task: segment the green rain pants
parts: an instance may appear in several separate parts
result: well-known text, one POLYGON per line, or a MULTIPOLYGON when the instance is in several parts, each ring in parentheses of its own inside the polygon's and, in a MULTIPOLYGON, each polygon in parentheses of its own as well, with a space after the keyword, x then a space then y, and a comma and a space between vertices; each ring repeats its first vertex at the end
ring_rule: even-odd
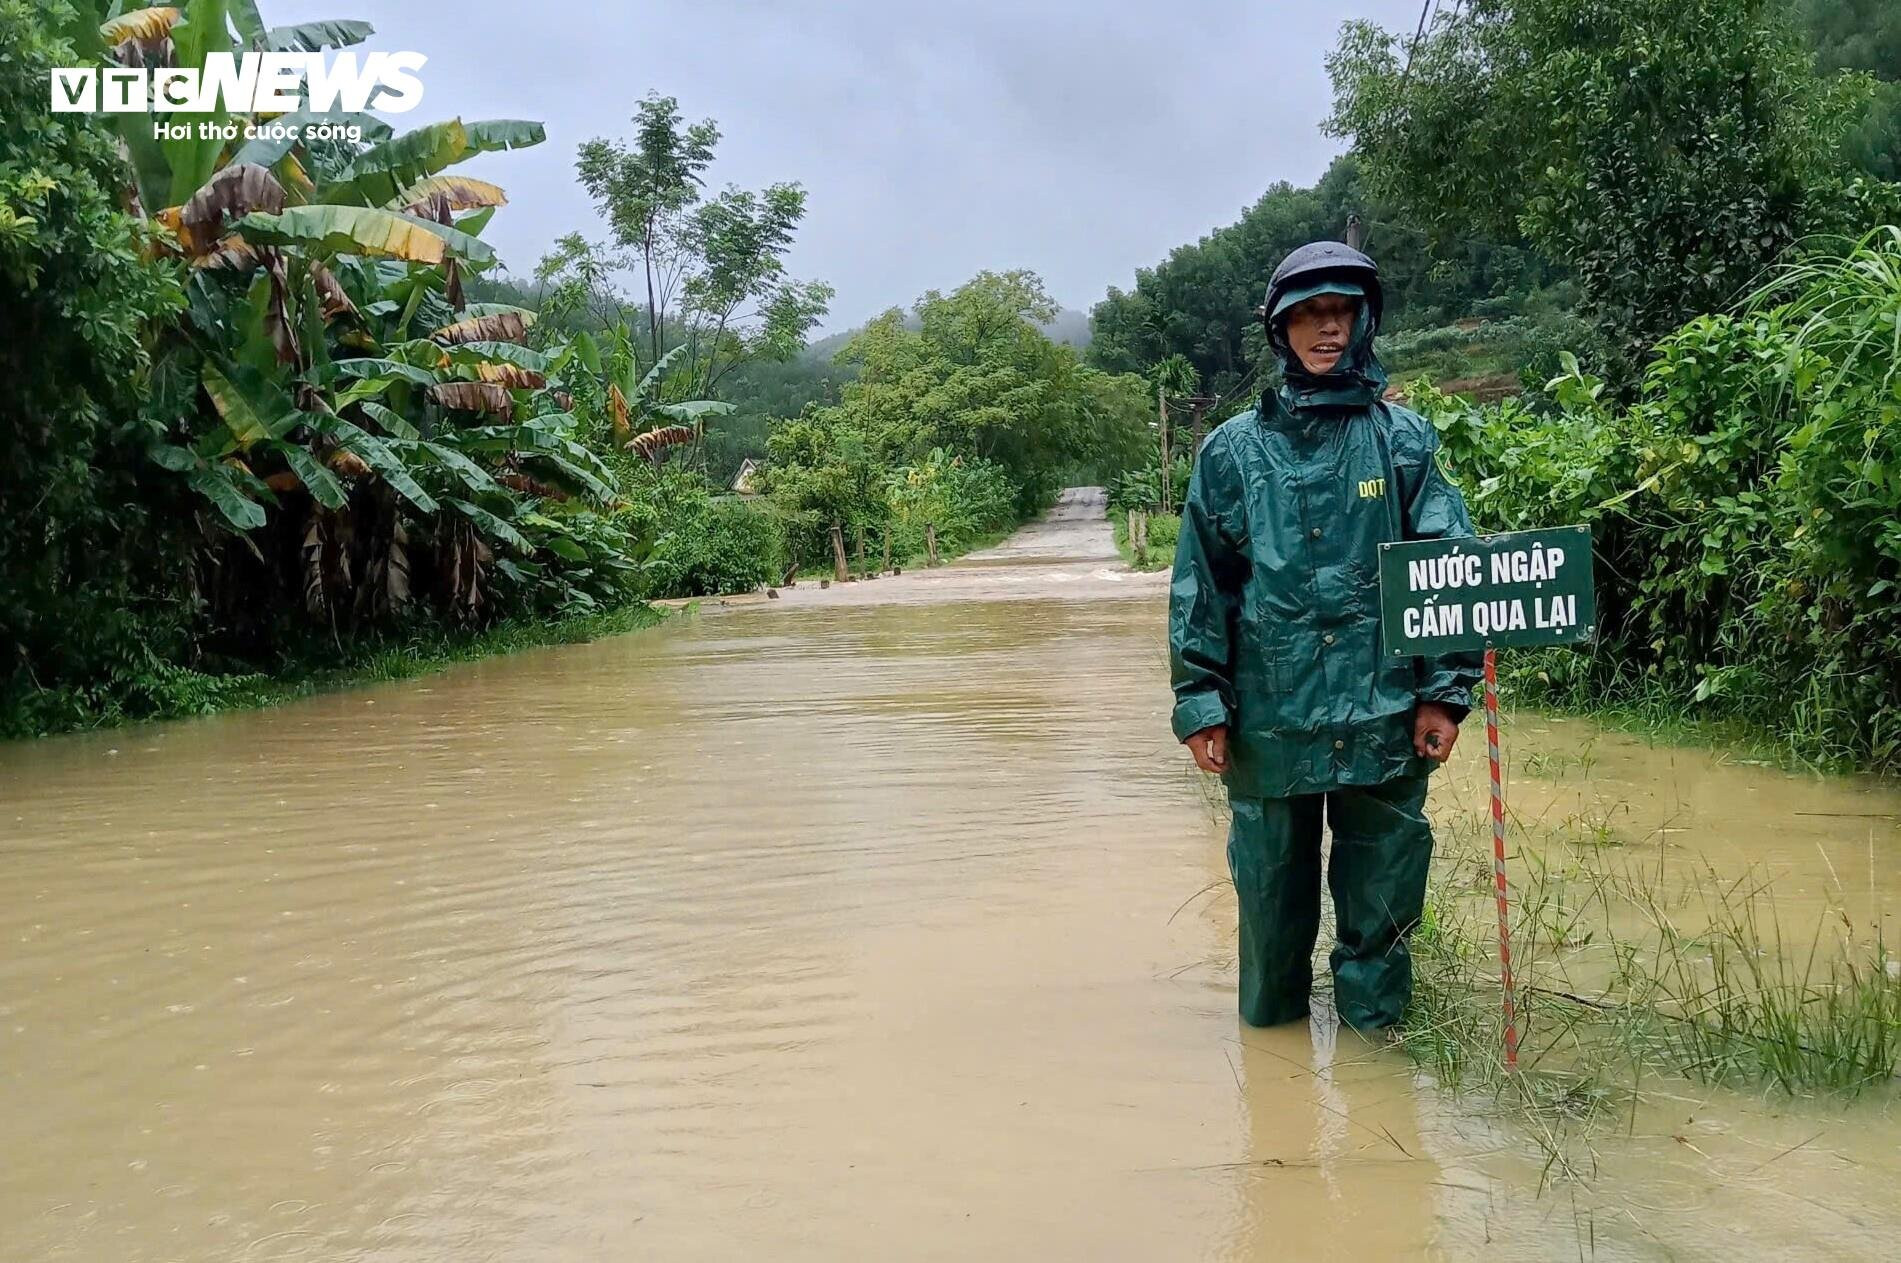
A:
POLYGON ((1228 857, 1239 905, 1240 1015, 1252 1026, 1269 1026, 1305 1018, 1309 1011, 1313 951, 1319 925, 1322 813, 1334 839, 1327 877, 1335 907, 1336 941, 1330 959, 1339 1018, 1360 1031, 1392 1026, 1400 1020, 1411 993, 1411 964, 1406 941, 1421 915, 1433 837, 1423 811, 1428 779, 1409 775, 1372 786, 1348 786, 1321 793, 1284 798, 1233 798, 1228 857))

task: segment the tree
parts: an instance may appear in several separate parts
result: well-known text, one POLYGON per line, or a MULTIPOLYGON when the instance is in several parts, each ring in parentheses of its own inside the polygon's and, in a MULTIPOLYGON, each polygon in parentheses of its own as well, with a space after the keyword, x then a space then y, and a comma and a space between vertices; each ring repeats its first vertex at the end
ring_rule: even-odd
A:
POLYGON ((1445 241, 1476 234, 1507 240, 1518 233, 1575 274, 1588 312, 1629 367, 1646 347, 1695 313, 1726 308, 1800 236, 1829 226, 1851 169, 1842 144, 1868 87, 1860 78, 1821 78, 1782 9, 1768 0, 1639 0, 1580 6, 1568 0, 1476 0, 1439 18, 1419 42, 1365 22, 1349 22, 1328 62, 1336 93, 1329 131, 1352 139, 1370 191, 1411 223, 1445 241))
MULTIPOLYGON (((781 358, 802 346, 809 331, 825 315, 833 290, 823 283, 790 280, 783 262, 805 210, 805 193, 798 184, 780 182, 759 193, 729 187, 708 201, 700 193, 721 134, 711 119, 686 125, 675 98, 649 95, 637 106, 633 143, 597 138, 580 146, 578 175, 609 227, 613 244, 637 264, 644 284, 649 363, 657 362, 670 346, 686 343, 694 394, 710 394, 728 370, 753 357, 781 358)), ((584 251, 565 241, 563 250, 545 260, 538 275, 559 285, 571 283, 599 250, 584 251)))
MULTIPOLYGON (((896 308, 871 322, 839 352, 840 363, 858 370, 835 407, 814 407, 774 428, 769 438, 765 485, 806 540, 829 523, 882 525, 894 511, 888 481, 902 475, 907 514, 949 512, 929 505, 997 503, 996 487, 1018 518, 1042 507, 1068 476, 1091 476, 1105 480, 1144 457, 1153 402, 1148 386, 1138 377, 1106 374, 1080 364, 1072 348, 1054 343, 1039 329, 1057 310, 1038 277, 1028 271, 984 272, 948 294, 931 290, 917 302, 912 323, 896 308)), ((987 508, 966 520, 992 520, 987 508)))
POLYGON ((119 206, 124 171, 111 138, 93 129, 85 116, 47 112, 47 85, 52 68, 81 62, 71 43, 54 36, 55 24, 79 20, 68 6, 0 0, 0 193, 0 306, 7 327, 0 346, 0 612, 0 695, 85 677, 98 669, 100 655, 132 657, 144 649, 118 608, 152 596, 165 603, 174 532, 148 512, 155 490, 134 418, 152 366, 145 342, 149 323, 172 315, 181 304, 174 266, 152 259, 150 235, 119 206))
POLYGON ((634 145, 598 138, 582 144, 576 165, 580 180, 608 221, 615 243, 638 256, 644 277, 652 362, 659 360, 667 312, 686 266, 688 228, 685 216, 699 199, 703 172, 711 162, 720 134, 711 119, 685 126, 675 98, 649 94, 636 108, 634 145))

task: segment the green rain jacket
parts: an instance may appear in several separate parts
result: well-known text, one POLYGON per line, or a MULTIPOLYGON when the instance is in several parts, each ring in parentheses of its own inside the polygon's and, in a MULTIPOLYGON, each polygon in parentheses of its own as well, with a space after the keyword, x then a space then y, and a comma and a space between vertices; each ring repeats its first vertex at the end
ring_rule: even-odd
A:
POLYGON ((1462 719, 1481 673, 1479 653, 1393 658, 1381 654, 1376 550, 1381 542, 1472 535, 1463 497, 1437 467, 1437 432, 1423 417, 1379 398, 1384 385, 1364 312, 1340 367, 1319 378, 1293 367, 1286 386, 1214 429, 1199 455, 1183 509, 1170 593, 1173 729, 1178 740, 1217 723, 1229 725, 1228 791, 1243 798, 1280 798, 1424 774, 1432 765, 1412 749, 1415 705, 1426 700, 1443 703, 1462 719))

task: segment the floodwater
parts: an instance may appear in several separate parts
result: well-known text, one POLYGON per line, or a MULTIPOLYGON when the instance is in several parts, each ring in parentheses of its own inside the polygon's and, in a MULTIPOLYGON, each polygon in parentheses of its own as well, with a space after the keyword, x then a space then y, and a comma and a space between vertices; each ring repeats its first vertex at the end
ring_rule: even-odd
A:
MULTIPOLYGON (((1901 1231, 1901 1125, 1882 1100, 1814 1105, 1666 1084, 1597 1147, 1595 1170, 1554 1179, 1527 1129, 1325 1024, 1251 1032, 1233 1018, 1232 902, 1225 893, 1219 813, 1168 734, 1161 577, 1127 574, 1107 546, 1099 497, 1079 495, 1044 525, 974 563, 680 617, 651 632, 466 666, 424 681, 325 696, 275 710, 0 748, 0 1123, 0 1259, 1115 1259, 1883 1257, 1901 1231)), ((1796 777, 1525 715, 1508 728, 1517 811, 1611 821, 1632 846, 1671 847, 1771 873, 1800 910, 1844 888, 1873 916, 1893 908, 1901 794, 1878 786, 1796 777)), ((1433 803, 1451 821, 1484 801, 1471 731, 1433 803)))

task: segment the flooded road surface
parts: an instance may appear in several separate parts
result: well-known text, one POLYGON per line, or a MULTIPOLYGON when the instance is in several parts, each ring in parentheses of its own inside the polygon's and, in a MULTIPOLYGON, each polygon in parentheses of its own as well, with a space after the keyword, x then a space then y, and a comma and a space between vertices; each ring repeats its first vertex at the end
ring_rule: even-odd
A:
MULTIPOLYGON (((1440 1094, 1399 1055, 1317 1026, 1250 1032, 1233 1018, 1232 921, 1217 812, 1168 733, 1161 577, 1127 574, 1114 559, 1094 496, 1072 496, 1054 524, 972 563, 678 619, 652 632, 466 666, 429 680, 311 699, 279 710, 0 748, 0 1120, 0 1259, 1078 1259, 1882 1257, 1901 1231, 1896 1123, 1885 1104, 1797 1105, 1671 1085, 1599 1145, 1591 1180, 1550 1182, 1535 1137, 1474 1101, 1440 1094)), ((1854 867, 1869 905, 1892 911, 1900 794, 1766 771, 1528 716, 1517 727, 1524 811, 1612 811, 1628 834, 1772 868, 1796 898, 1854 867)), ((1448 821, 1484 798, 1469 757, 1434 792, 1448 821)))

